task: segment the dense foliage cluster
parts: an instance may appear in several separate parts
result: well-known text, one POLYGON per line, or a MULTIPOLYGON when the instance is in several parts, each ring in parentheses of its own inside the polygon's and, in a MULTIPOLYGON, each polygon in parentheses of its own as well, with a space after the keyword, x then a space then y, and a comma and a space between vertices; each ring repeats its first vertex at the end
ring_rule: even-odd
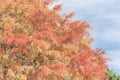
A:
POLYGON ((51 0, 0 0, 0 80, 108 80, 108 78, 105 72, 107 68, 106 62, 106 58, 104 58, 104 51, 100 49, 93 50, 90 45, 91 39, 89 36, 89 32, 88 31, 91 27, 87 22, 83 21, 73 21, 70 19, 74 14, 75 13, 65 14, 61 16, 58 12, 61 8, 61 5, 56 5, 52 7, 54 8, 49 8, 49 5, 53 3, 55 1, 51 0))
POLYGON ((120 75, 118 74, 117 74, 111 70, 109 69, 107 69, 106 74, 108 75, 109 79, 110 80, 120 80, 120 75))

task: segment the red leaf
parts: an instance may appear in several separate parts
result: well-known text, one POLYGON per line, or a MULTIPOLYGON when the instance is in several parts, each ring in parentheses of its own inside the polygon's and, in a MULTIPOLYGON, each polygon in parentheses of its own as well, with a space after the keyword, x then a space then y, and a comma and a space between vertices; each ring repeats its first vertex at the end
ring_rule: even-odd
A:
POLYGON ((57 11, 61 10, 62 6, 61 4, 59 5, 55 5, 53 9, 53 10, 57 11))

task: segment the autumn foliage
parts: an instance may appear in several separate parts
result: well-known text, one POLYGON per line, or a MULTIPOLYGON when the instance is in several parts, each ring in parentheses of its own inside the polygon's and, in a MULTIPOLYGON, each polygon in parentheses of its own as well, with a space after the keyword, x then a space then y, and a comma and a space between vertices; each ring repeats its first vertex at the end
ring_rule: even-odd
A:
POLYGON ((61 5, 56 5, 52 8, 48 7, 55 1, 51 0, 0 0, 0 80, 108 80, 107 76, 105 72, 107 68, 106 62, 106 58, 104 58, 104 51, 100 49, 93 50, 91 44, 90 46, 91 40, 89 36, 88 28, 89 30, 91 27, 87 22, 83 21, 72 21, 71 19, 74 15, 74 13, 67 14, 61 15, 57 12, 61 9, 61 5))

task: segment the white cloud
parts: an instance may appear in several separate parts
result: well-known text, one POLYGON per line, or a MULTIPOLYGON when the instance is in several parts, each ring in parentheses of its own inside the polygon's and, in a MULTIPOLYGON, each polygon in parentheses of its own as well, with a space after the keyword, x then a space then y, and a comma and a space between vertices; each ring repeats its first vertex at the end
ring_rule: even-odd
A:
POLYGON ((112 61, 109 61, 108 64, 109 65, 111 69, 116 70, 117 73, 120 73, 118 70, 120 70, 120 63, 119 65, 120 59, 120 50, 111 50, 113 51, 108 51, 108 54, 106 56, 108 57, 112 57, 112 61))
POLYGON ((95 5, 107 2, 110 0, 61 0, 58 2, 64 4, 64 6, 69 7, 67 6, 71 7, 76 8, 76 7, 80 8, 85 7, 83 8, 90 6, 91 5, 95 5), (73 6, 74 6, 75 7, 73 7, 73 6))
MULTIPOLYGON (((111 43, 120 43, 120 28, 114 27, 110 28, 108 28, 105 30, 100 32, 97 30, 95 35, 93 36, 97 37, 95 38, 99 40, 106 41, 108 44, 108 42, 111 43)), ((103 29, 104 29, 104 28, 103 27, 103 29)), ((93 31, 93 33, 94 33, 94 32, 93 31)))

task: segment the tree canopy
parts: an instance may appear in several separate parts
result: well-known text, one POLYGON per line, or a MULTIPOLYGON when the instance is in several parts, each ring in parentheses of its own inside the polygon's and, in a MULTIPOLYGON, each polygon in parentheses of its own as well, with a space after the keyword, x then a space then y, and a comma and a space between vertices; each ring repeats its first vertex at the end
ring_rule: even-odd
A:
POLYGON ((91 27, 87 22, 80 20, 74 20, 74 21, 70 19, 74 16, 74 13, 60 15, 57 11, 61 10, 61 5, 56 5, 52 7, 54 8, 49 8, 49 5, 53 4, 54 0, 0 0, 0 61, 0 79, 3 80, 108 80, 108 78, 105 72, 106 72, 107 67, 106 63, 106 59, 104 56, 105 52, 101 49, 99 49, 93 50, 91 45, 90 44, 92 40, 89 36, 89 31, 88 31, 91 27))

